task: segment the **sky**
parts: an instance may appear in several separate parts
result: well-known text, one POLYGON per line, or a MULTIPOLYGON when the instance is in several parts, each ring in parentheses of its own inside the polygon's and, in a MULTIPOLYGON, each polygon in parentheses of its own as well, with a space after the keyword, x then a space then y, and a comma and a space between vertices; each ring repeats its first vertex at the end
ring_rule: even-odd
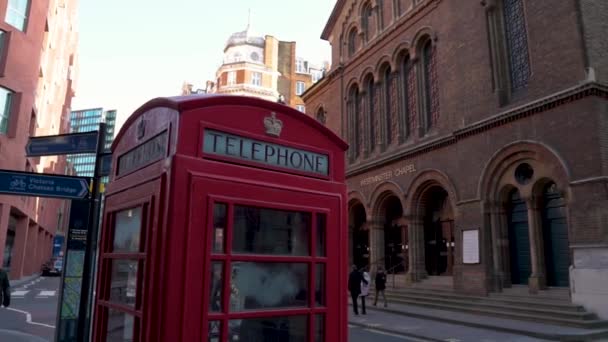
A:
POLYGON ((184 81, 202 86, 206 80, 213 80, 222 60, 224 44, 232 33, 245 30, 251 11, 251 28, 259 35, 272 35, 283 41, 296 41, 296 54, 316 64, 330 59, 330 46, 320 36, 336 0, 311 0, 305 1, 281 0, 108 0, 81 0, 79 7, 79 74, 72 106, 73 110, 95 107, 118 110, 117 125, 121 125, 132 112, 154 97, 179 95, 184 81))

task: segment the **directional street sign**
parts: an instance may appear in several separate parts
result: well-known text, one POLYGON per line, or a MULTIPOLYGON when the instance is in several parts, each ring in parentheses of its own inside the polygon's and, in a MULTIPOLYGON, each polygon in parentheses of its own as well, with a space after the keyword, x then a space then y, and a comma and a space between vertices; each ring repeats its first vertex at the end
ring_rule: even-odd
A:
POLYGON ((45 174, 22 172, 7 170, 0 170, 0 193, 27 196, 75 199, 84 199, 88 197, 89 193, 88 178, 79 177, 63 176, 45 174))
POLYGON ((93 131, 91 132, 66 134, 49 136, 31 137, 26 146, 26 155, 30 157, 71 154, 88 153, 96 153, 97 151, 96 147, 98 138, 98 131, 93 131))

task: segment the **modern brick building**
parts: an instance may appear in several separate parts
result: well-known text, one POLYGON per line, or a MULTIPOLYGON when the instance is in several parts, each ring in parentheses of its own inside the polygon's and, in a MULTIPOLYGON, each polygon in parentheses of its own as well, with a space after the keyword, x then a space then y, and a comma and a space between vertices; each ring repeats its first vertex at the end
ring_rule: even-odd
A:
POLYGON ((299 96, 314 83, 322 77, 327 66, 318 66, 296 56, 296 42, 282 41, 270 35, 263 36, 255 34, 248 25, 246 30, 232 34, 227 41, 224 50, 223 62, 216 72, 216 82, 206 82, 205 89, 193 90, 193 85, 184 82, 182 89, 182 95, 187 95, 195 93, 216 93, 251 96, 275 102, 280 101, 305 113, 304 100, 299 96))
POLYGON ((534 1, 520 0, 449 1, 445 0, 338 0, 321 36, 332 44, 332 70, 302 96, 310 113, 349 141, 348 170, 351 262, 374 269, 381 265, 404 276, 398 278, 399 286, 441 284, 463 293, 487 294, 511 287, 527 286, 532 294, 545 289, 569 289, 572 300, 608 318, 608 146, 608 3, 601 0, 534 1))
MULTIPOLYGON (((65 158, 50 157, 46 158, 25 158, 25 147, 29 136, 67 133, 67 116, 74 91, 77 37, 76 28, 76 0, 9 0, 0 3, 0 111, 0 169, 64 174, 66 169, 65 158)), ((65 226, 65 201, 28 197, 1 195, 0 200, 0 254, 3 268, 7 269, 12 279, 19 278, 39 272, 42 264, 50 258, 53 237, 57 230, 65 226)))

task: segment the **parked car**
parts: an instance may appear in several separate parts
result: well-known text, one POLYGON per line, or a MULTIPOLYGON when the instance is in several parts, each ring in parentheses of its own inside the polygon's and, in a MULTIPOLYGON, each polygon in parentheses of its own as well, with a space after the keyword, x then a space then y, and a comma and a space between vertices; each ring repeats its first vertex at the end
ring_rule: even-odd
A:
POLYGON ((42 266, 42 275, 45 276, 60 276, 63 268, 63 259, 55 259, 57 260, 52 260, 46 263, 42 266))

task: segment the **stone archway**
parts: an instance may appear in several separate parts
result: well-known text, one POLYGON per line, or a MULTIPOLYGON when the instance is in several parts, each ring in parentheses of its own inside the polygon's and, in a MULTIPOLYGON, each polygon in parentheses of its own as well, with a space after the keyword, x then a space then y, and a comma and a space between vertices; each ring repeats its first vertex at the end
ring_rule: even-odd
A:
POLYGON ((564 162, 555 153, 545 146, 534 142, 518 142, 507 146, 496 153, 484 168, 483 175, 480 180, 479 193, 484 203, 484 211, 491 230, 493 287, 495 291, 518 284, 527 285, 532 293, 547 288, 547 275, 552 271, 550 285, 567 286, 566 270, 570 264, 568 240, 567 213, 567 199, 569 176, 564 162), (569 257, 562 257, 563 253, 569 257))
POLYGON ((409 270, 406 278, 409 283, 419 281, 431 275, 444 276, 451 276, 456 263, 455 252, 458 248, 455 238, 456 234, 455 227, 456 210, 454 205, 457 201, 456 191, 446 175, 436 170, 427 170, 420 173, 410 186, 406 215, 409 219, 409 239, 410 251, 409 270))
POLYGON ((349 213, 349 236, 350 264, 357 265, 358 269, 370 264, 370 254, 369 231, 366 219, 366 213, 363 204, 359 202, 355 202, 350 206, 349 213))
POLYGON ((383 229, 383 248, 384 252, 382 257, 383 261, 378 264, 383 265, 387 272, 392 274, 405 273, 408 268, 408 246, 407 225, 403 217, 403 207, 400 199, 395 194, 387 194, 379 204, 378 217, 383 229))

